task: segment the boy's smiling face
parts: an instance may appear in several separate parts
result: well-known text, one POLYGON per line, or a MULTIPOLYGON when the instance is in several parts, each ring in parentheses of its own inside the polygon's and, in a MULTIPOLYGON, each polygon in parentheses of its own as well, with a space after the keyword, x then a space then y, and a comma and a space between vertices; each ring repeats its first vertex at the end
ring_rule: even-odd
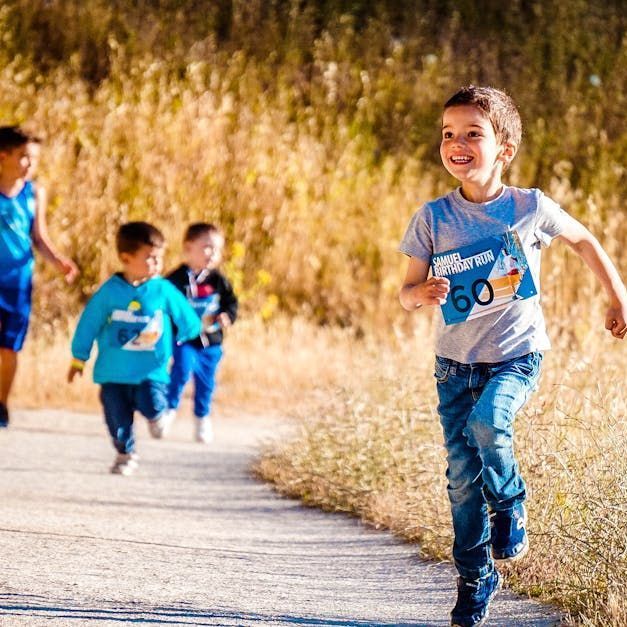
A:
POLYGON ((501 176, 503 169, 514 157, 516 150, 515 146, 503 143, 498 140, 491 122, 479 108, 471 105, 459 105, 446 108, 443 114, 442 135, 440 150, 442 162, 449 173, 462 183, 462 189, 483 189, 488 190, 501 185, 501 176))

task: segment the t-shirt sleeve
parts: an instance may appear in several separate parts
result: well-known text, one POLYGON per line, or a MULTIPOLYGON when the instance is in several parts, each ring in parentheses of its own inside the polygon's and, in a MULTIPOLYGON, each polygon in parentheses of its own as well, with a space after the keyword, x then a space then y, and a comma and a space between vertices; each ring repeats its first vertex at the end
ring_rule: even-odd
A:
POLYGON ((424 206, 412 217, 401 242, 399 246, 399 251, 409 256, 418 258, 429 263, 433 252, 433 243, 431 231, 431 226, 428 220, 427 210, 424 206))
POLYGON ((535 234, 537 238, 543 246, 549 246, 554 238, 558 236, 563 230, 568 219, 568 214, 554 201, 541 192, 539 194, 537 213, 535 225, 535 234))

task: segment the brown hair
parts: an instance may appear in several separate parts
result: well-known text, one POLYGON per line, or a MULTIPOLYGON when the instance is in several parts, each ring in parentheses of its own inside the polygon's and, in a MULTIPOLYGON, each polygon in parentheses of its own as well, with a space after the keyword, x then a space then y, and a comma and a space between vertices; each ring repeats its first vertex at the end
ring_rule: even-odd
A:
POLYGON ((185 242, 191 242, 206 234, 215 233, 222 235, 221 229, 212 223, 200 222, 198 223, 193 223, 187 227, 183 240, 185 242))
POLYGON ((513 144, 516 148, 520 145, 522 134, 522 124, 519 112, 513 100, 505 92, 492 87, 478 87, 470 85, 460 89, 444 104, 444 109, 451 107, 465 105, 475 106, 483 112, 490 121, 499 142, 513 144))
POLYGON ((116 236, 116 246, 118 254, 125 253, 133 253, 143 246, 148 245, 154 247, 158 247, 163 246, 165 240, 161 231, 152 225, 146 222, 130 222, 120 226, 116 236))
POLYGON ((9 151, 24 145, 32 141, 38 141, 37 139, 18 126, 2 126, 0 129, 0 151, 9 151))

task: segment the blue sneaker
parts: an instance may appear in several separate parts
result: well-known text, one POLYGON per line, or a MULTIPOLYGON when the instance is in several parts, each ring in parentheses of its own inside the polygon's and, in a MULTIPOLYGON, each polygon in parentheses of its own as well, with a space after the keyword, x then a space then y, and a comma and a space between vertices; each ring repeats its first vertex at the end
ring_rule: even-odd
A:
POLYGON ((490 602, 500 587, 501 578, 496 568, 488 576, 475 580, 470 580, 462 577, 458 577, 458 595, 456 604, 451 614, 451 627, 478 627, 484 624, 488 616, 490 602))
POLYGON ((491 535, 492 555, 495 560, 502 560, 515 561, 522 558, 527 552, 529 548, 529 543, 526 531, 526 522, 527 518, 525 506, 520 502, 510 510, 504 511, 496 511, 491 514, 491 535))
POLYGON ((7 428, 9 423, 9 416, 8 409, 4 403, 0 402, 0 428, 7 428))

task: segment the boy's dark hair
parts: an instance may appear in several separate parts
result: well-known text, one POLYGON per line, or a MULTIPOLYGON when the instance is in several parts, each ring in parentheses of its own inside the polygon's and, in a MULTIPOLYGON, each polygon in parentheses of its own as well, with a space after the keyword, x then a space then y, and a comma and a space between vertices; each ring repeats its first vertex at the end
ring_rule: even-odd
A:
POLYGON ((2 126, 0 129, 0 151, 8 151, 22 146, 36 139, 18 126, 2 126))
POLYGON ((212 233, 222 234, 221 228, 211 223, 200 222, 189 225, 185 232, 183 242, 190 242, 195 240, 204 235, 212 233))
POLYGON ((470 85, 462 88, 445 103, 444 109, 455 106, 466 105, 476 106, 485 114, 492 124, 498 142, 514 144, 517 148, 520 144, 522 135, 522 124, 519 112, 513 100, 505 92, 492 87, 478 87, 470 85))
POLYGON ((131 222, 121 225, 118 230, 116 237, 116 246, 118 254, 125 253, 133 253, 143 246, 148 245, 152 247, 159 247, 163 246, 165 240, 163 234, 154 226, 146 222, 131 222))

